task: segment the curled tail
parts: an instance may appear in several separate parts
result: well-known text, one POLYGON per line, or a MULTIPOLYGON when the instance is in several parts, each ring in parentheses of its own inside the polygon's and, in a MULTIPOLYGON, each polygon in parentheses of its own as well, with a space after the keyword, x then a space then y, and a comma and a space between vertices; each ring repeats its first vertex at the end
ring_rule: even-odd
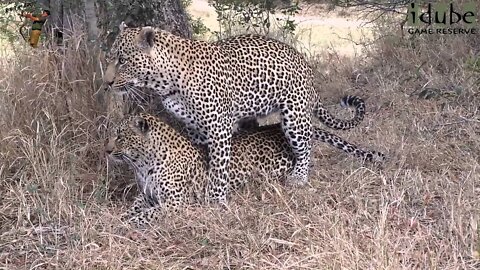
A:
POLYGON ((359 97, 353 95, 349 95, 342 98, 341 103, 342 107, 355 107, 355 116, 349 120, 345 120, 337 119, 330 114, 323 106, 322 104, 318 104, 314 109, 313 114, 323 123, 330 128, 334 129, 345 130, 350 129, 355 127, 363 120, 365 112, 365 102, 359 97))
POLYGON ((312 139, 315 141, 319 141, 327 143, 334 147, 343 151, 348 154, 352 155, 364 161, 367 161, 375 163, 383 163, 385 160, 385 155, 379 152, 366 150, 361 149, 354 145, 346 141, 340 137, 336 135, 319 128, 313 126, 313 130, 312 139))

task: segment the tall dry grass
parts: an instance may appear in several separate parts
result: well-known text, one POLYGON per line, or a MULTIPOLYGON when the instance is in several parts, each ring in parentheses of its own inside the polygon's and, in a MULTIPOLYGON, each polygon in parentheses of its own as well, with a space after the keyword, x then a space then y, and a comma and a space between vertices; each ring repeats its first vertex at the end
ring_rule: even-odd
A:
MULTIPOLYGON (((343 269, 474 269, 480 268, 479 219, 480 210, 479 186, 480 134, 478 73, 468 67, 469 60, 478 56, 479 40, 459 37, 430 37, 407 41, 396 38, 381 39, 361 56, 345 58, 331 52, 321 55, 315 63, 320 73, 319 88, 326 104, 332 104, 345 94, 358 94, 366 99, 368 111, 366 119, 360 127, 339 135, 362 146, 386 152, 391 158, 382 170, 365 167, 338 151, 322 145, 316 148, 308 188, 287 189, 274 181, 257 180, 246 190, 235 196, 226 208, 212 207, 192 207, 180 214, 167 217, 152 229, 138 230, 121 223, 117 215, 131 203, 123 194, 131 194, 107 166, 101 153, 105 129, 105 105, 97 103, 94 96, 96 91, 94 70, 97 59, 90 54, 81 34, 69 40, 65 49, 22 50, 13 57, 1 60, 0 123, 0 267, 7 269, 343 269), (438 93, 428 100, 418 94, 425 90, 438 93)), ((345 114, 332 105, 331 110, 345 114)))

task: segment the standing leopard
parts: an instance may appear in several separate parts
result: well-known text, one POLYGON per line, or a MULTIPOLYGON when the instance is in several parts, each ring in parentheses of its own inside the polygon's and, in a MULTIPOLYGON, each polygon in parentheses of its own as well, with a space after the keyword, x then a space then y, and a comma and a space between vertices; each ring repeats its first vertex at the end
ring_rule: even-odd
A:
MULTIPOLYGON (((193 144, 190 139, 158 117, 146 114, 141 114, 136 116, 128 116, 117 126, 111 136, 106 142, 105 151, 109 158, 115 161, 126 162, 135 170, 138 187, 141 193, 135 200, 132 207, 123 215, 123 219, 137 225, 142 226, 161 217, 165 210, 177 210, 184 205, 197 202, 201 203, 205 201, 205 189, 207 182, 207 156, 204 147, 193 144)), ((229 164, 230 179, 226 186, 228 192, 238 189, 251 179, 253 173, 276 178, 285 178, 294 168, 294 155, 289 144, 283 134, 280 123, 256 128, 249 128, 234 135, 232 139, 232 160, 229 164)), ((325 142, 364 161, 377 162, 382 162, 384 158, 383 153, 362 150, 335 135, 318 128, 313 127, 312 140, 325 142)))
POLYGON ((165 108, 186 124, 190 135, 194 142, 208 145, 209 165, 209 177, 207 192, 210 201, 226 202, 228 181, 228 169, 231 157, 232 126, 243 118, 262 116, 275 111, 280 111, 282 130, 295 158, 293 169, 288 177, 289 183, 300 185, 307 182, 311 148, 312 128, 312 115, 318 118, 329 127, 337 129, 348 129, 357 125, 361 119, 337 120, 317 101, 317 92, 314 86, 314 72, 304 57, 292 47, 278 41, 260 35, 242 35, 215 42, 185 39, 160 29, 151 27, 129 28, 122 23, 118 34, 107 57, 109 63, 104 78, 105 83, 118 93, 136 96, 140 94, 138 89, 143 87, 151 89, 162 98, 165 108))

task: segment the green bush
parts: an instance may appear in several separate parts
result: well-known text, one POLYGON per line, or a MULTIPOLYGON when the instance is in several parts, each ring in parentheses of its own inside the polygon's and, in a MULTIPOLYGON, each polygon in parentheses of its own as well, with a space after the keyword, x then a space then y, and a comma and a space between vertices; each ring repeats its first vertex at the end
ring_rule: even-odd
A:
POLYGON ((243 31, 266 35, 270 34, 272 30, 279 30, 284 38, 293 34, 297 25, 291 17, 299 12, 300 8, 298 2, 290 3, 287 5, 278 5, 277 1, 269 0, 262 1, 256 0, 249 0, 245 1, 235 0, 218 0, 209 2, 214 7, 217 14, 220 27, 219 31, 214 32, 218 38, 222 38, 230 36, 243 31))

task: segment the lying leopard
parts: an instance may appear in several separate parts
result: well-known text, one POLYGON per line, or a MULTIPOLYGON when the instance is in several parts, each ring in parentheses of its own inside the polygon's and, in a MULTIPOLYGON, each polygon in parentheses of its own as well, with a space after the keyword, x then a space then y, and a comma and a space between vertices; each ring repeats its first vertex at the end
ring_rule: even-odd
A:
POLYGON ((318 101, 317 92, 314 86, 314 72, 303 55, 293 48, 281 42, 260 35, 242 35, 215 42, 185 39, 160 29, 150 27, 128 28, 123 23, 107 57, 109 62, 103 81, 118 93, 138 96, 138 88, 144 87, 149 88, 162 97, 165 107, 187 125, 191 137, 199 143, 208 145, 209 166, 207 195, 211 201, 226 202, 229 179, 229 166, 231 158, 231 138, 234 123, 248 117, 263 116, 275 111, 279 111, 282 119, 281 126, 287 142, 290 146, 295 160, 291 173, 288 177, 291 183, 301 185, 307 183, 311 149, 312 127, 312 115, 323 121, 327 126, 338 129, 348 129, 357 125, 359 121, 343 121, 333 118, 329 113, 318 101))
MULTIPOLYGON (((124 218, 135 224, 142 226, 160 217, 164 210, 178 209, 185 204, 205 201, 205 188, 207 184, 207 157, 203 147, 193 144, 190 139, 161 119, 151 115, 141 114, 137 116, 129 116, 121 122, 107 142, 105 150, 108 156, 113 160, 127 162, 135 170, 138 186, 141 193, 135 200, 132 207, 125 213, 124 218)), ((233 136, 232 145, 232 162, 229 163, 230 177, 227 187, 229 191, 235 190, 243 186, 254 173, 277 178, 283 178, 293 171, 294 165, 294 155, 288 143, 283 134, 280 124, 275 124, 241 131, 233 136)), ((339 137, 321 129, 315 127, 312 134, 312 140, 327 143, 365 161, 374 162, 383 162, 385 156, 380 152, 362 150, 339 137)))

